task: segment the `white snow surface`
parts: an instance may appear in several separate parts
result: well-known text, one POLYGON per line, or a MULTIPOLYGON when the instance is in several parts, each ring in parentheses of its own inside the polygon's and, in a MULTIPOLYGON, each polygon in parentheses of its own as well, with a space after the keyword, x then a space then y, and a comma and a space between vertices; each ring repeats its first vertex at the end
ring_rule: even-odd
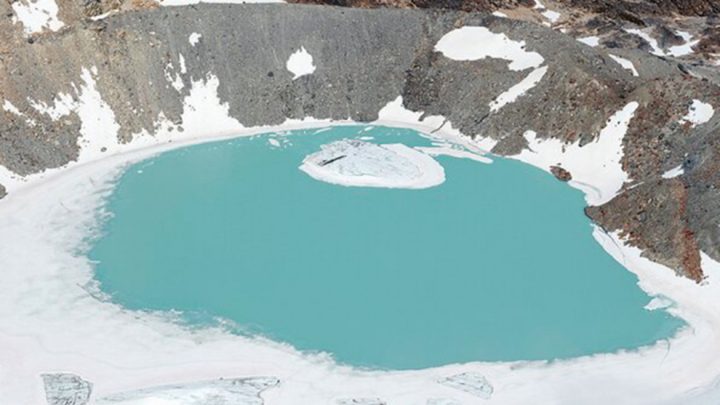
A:
POLYGON ((302 47, 291 54, 286 63, 286 69, 294 74, 293 80, 294 80, 302 76, 312 74, 316 70, 316 66, 313 63, 313 58, 304 47, 302 47))
POLYGON ((545 11, 541 13, 544 17, 548 19, 551 23, 554 23, 558 21, 562 15, 558 12, 551 10, 545 10, 545 11))
POLYGON ((671 56, 679 57, 691 54, 694 52, 692 47, 699 43, 699 39, 695 40, 691 39, 694 37, 690 33, 683 31, 679 31, 677 34, 683 38, 686 43, 668 48, 667 54, 671 56))
POLYGON ((188 40, 192 47, 198 44, 202 36, 202 35, 196 32, 192 32, 194 33, 191 33, 188 39, 188 40))
POLYGON ((668 179, 676 177, 681 175, 685 172, 684 171, 682 164, 681 164, 663 173, 661 177, 665 179, 668 179))
POLYGON ((608 122, 595 141, 582 146, 577 143, 568 145, 555 138, 544 139, 538 138, 536 133, 530 130, 525 133, 525 137, 528 142, 529 147, 517 155, 512 157, 538 167, 549 172, 551 166, 556 165, 568 170, 573 177, 569 184, 585 192, 586 201, 591 205, 601 205, 613 198, 628 179, 628 175, 622 168, 621 161, 623 154, 622 141, 630 123, 638 106, 638 102, 632 102, 609 118, 608 122))
POLYGON ((344 139, 321 146, 321 150, 308 156, 304 159, 300 169, 316 180, 347 186, 420 189, 433 187, 443 183, 446 179, 443 167, 430 156, 417 150, 401 144, 376 144, 360 140, 344 139))
POLYGON ((651 300, 644 308, 651 311, 661 309, 665 309, 673 305, 674 303, 673 301, 665 297, 661 296, 654 296, 651 300))
POLYGON ((118 9, 112 9, 108 11, 99 15, 97 15, 89 18, 93 21, 99 21, 104 19, 119 12, 118 9))
POLYGON ((11 3, 12 8, 14 12, 13 20, 14 24, 18 22, 22 23, 25 34, 28 35, 41 32, 45 30, 56 31, 60 29, 64 26, 63 22, 59 20, 57 15, 59 10, 55 0, 18 0, 11 3))
POLYGON ((633 62, 627 59, 611 54, 608 55, 624 68, 631 71, 634 77, 635 76, 639 76, 639 74, 634 65, 633 62))
POLYGON ((94 66, 89 69, 83 68, 81 72, 82 85, 72 84, 73 94, 58 93, 50 106, 34 100, 28 100, 31 106, 37 111, 48 115, 52 120, 57 120, 75 112, 81 120, 80 136, 77 141, 80 147, 80 161, 85 161, 87 155, 96 156, 101 153, 118 149, 118 137, 119 126, 116 122, 114 114, 111 108, 103 99, 96 87, 95 77, 98 71, 94 66))
POLYGON ((24 119, 28 126, 34 127, 37 124, 35 120, 27 116, 23 113, 13 104, 8 100, 4 100, 3 105, 3 110, 10 113, 20 117, 24 119))
POLYGON ((681 57, 693 53, 692 47, 697 44, 700 40, 692 40, 692 35, 683 31, 679 31, 677 34, 685 40, 685 44, 669 47, 667 51, 663 50, 659 45, 656 39, 642 30, 638 29, 627 29, 626 27, 625 31, 638 36, 647 41, 652 48, 651 53, 658 56, 666 56, 681 57))
POLYGON ((651 53, 658 56, 666 56, 665 52, 659 47, 657 40, 652 37, 647 33, 639 29, 625 29, 626 32, 636 35, 640 37, 649 43, 652 49, 651 53))
MULTIPOLYGON (((180 75, 176 72, 174 67, 171 62, 167 64, 164 70, 164 74, 165 78, 168 82, 176 91, 181 92, 184 87, 184 83, 180 75)), ((182 67, 183 64, 181 62, 181 73, 184 73, 182 67)))
POLYGON ((682 123, 690 123, 692 128, 706 123, 710 121, 714 115, 714 110, 713 106, 709 104, 696 99, 694 99, 689 108, 688 113, 679 121, 682 123))
POLYGON ((592 47, 595 47, 599 45, 600 38, 596 36, 587 36, 589 37, 585 37, 577 38, 578 41, 583 43, 592 47))
MULTIPOLYGON (((185 131, 180 133, 160 114, 154 134, 140 133, 133 142, 109 148, 106 154, 82 152, 80 162, 11 182, 10 195, 0 202, 0 360, 0 404, 45 404, 41 374, 61 370, 73 373, 93 383, 93 399, 107 404, 106 398, 140 398, 132 404, 197 404, 196 389, 203 381, 242 377, 275 377, 281 383, 263 392, 264 404, 332 404, 343 398, 377 398, 388 404, 608 404, 707 404, 720 397, 720 299, 720 264, 702 253, 702 265, 707 278, 701 286, 648 259, 616 235, 594 228, 593 236, 613 257, 638 276, 638 285, 651 296, 663 296, 675 303, 667 310, 689 324, 672 339, 635 350, 565 360, 503 363, 474 362, 412 371, 379 371, 357 369, 334 363, 328 355, 296 352, 292 347, 263 339, 236 336, 218 328, 189 330, 173 322, 173 314, 130 311, 96 297, 91 263, 83 254, 88 238, 98 226, 98 209, 111 193, 113 183, 127 165, 176 147, 207 141, 267 132, 329 125, 327 120, 288 121, 279 127, 245 128, 227 114, 229 107, 217 97, 218 79, 210 74, 203 80, 192 82, 184 100, 183 123, 185 131), (150 401, 144 401, 139 392, 150 393, 150 401), (174 389, 152 389, 172 385, 174 389)), ((596 190, 613 191, 603 180, 605 175, 624 177, 614 165, 622 147, 617 145, 637 105, 633 102, 614 115, 598 141, 581 149, 574 145, 556 148, 548 141, 534 141, 526 161, 544 168, 558 162, 588 183, 581 187, 594 199, 596 190), (602 172, 596 175, 582 174, 592 169, 602 172), (581 151, 588 147, 596 153, 581 151)), ((462 136, 444 117, 433 116, 420 120, 422 113, 407 111, 398 97, 381 110, 377 124, 415 128, 452 143, 458 140, 474 150, 489 150, 495 142, 480 136, 476 142, 462 136)), ((95 93, 92 76, 85 75, 78 102, 66 105, 83 117, 84 128, 91 112, 105 122, 112 116, 95 93)), ((87 130, 88 143, 104 144, 103 134, 87 130)), ((0 182, 5 184, 13 175, 2 168, 0 182)))
POLYGON ((524 79, 501 94, 489 104, 491 112, 496 112, 506 105, 515 101, 539 83, 546 73, 548 68, 546 65, 532 70, 524 79))
POLYGON ((465 148, 458 147, 458 145, 448 144, 440 144, 442 145, 430 147, 417 147, 413 148, 431 156, 446 156, 465 159, 468 159, 487 164, 492 163, 493 160, 480 153, 470 151, 465 148))
POLYGON ((465 26, 453 30, 444 35, 435 46, 435 50, 442 53, 447 58, 459 61, 468 61, 484 59, 489 57, 502 59, 510 61, 509 70, 519 71, 531 68, 537 68, 544 62, 544 58, 538 53, 525 50, 525 42, 512 40, 503 33, 495 33, 485 27, 477 26, 465 26))

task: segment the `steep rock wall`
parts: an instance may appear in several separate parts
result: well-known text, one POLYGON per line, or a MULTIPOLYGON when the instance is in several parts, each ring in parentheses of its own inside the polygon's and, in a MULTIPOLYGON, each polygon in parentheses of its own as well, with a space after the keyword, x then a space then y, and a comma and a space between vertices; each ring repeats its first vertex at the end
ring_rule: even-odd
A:
MULTIPOLYGON (((197 5, 125 13, 97 21, 83 19, 58 31, 26 38, 15 28, 0 61, 0 98, 13 106, 0 111, 0 165, 21 176, 60 166, 77 159, 87 138, 98 131, 120 142, 128 142, 142 134, 153 134, 161 123, 178 132, 184 131, 183 101, 196 83, 217 83, 217 97, 228 106, 230 116, 246 126, 277 125, 289 118, 349 119, 363 122, 374 121, 383 107, 401 95, 406 108, 430 115, 441 115, 466 135, 495 139, 494 153, 513 156, 528 147, 527 130, 535 131, 540 139, 558 139, 568 144, 586 145, 596 141, 608 118, 634 100, 639 105, 625 138, 622 164, 631 179, 615 199, 601 206, 587 208, 587 214, 608 230, 623 230, 631 243, 644 249, 650 257, 700 281, 699 249, 720 260, 719 147, 717 133, 720 121, 717 116, 696 128, 681 123, 693 98, 720 107, 720 89, 711 81, 690 73, 673 62, 640 53, 630 54, 642 71, 636 78, 601 50, 590 48, 561 33, 529 23, 474 13, 399 9, 369 10, 294 5, 197 5), (524 78, 530 71, 508 71, 507 61, 491 58, 469 61, 452 61, 433 48, 445 33, 464 25, 484 26, 526 43, 526 49, 541 54, 548 69, 542 80, 519 99, 494 112, 490 107, 497 96, 524 78), (313 56, 317 70, 295 80, 285 65, 290 55, 302 47, 313 56), (100 125, 76 106, 88 101, 100 104, 111 125, 100 125), (666 170, 681 164, 685 172, 676 178, 662 178, 666 170), (194 43, 189 40, 192 34, 200 35, 194 43)), ((92 144, 98 154, 107 146, 92 144)))

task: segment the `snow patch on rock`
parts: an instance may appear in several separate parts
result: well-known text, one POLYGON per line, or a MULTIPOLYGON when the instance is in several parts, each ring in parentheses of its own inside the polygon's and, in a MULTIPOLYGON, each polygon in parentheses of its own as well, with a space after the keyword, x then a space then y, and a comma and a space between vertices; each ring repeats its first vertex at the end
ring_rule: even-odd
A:
POLYGON ((694 99, 689 108, 688 112, 680 121, 681 124, 690 123, 691 127, 695 127, 706 123, 710 121, 714 114, 714 108, 709 104, 696 99, 694 99))
POLYGON ((479 154, 484 154, 490 152, 497 143, 497 140, 477 134, 472 138, 462 133, 457 129, 453 127, 452 123, 442 116, 436 115, 425 115, 422 111, 418 112, 412 111, 404 107, 402 95, 398 97, 384 106, 378 113, 378 122, 384 125, 396 126, 415 129, 420 132, 427 134, 436 135, 444 141, 449 141, 458 145, 461 145, 470 151, 479 154))
POLYGON ((548 10, 546 9, 545 11, 541 13, 542 15, 550 21, 550 23, 554 23, 558 21, 560 19, 561 15, 560 13, 552 10, 548 10))
POLYGON ((599 45, 599 37, 595 36, 587 36, 589 37, 585 37, 577 38, 578 41, 592 47, 595 47, 599 45))
POLYGON ((286 69, 294 74, 293 80, 306 75, 313 74, 317 67, 313 63, 313 57, 303 46, 300 49, 291 54, 286 63, 286 69))
POLYGON ((626 28, 625 31, 638 36, 648 42, 652 49, 651 53, 657 56, 665 56, 680 57, 693 53, 692 47, 696 45, 700 40, 692 40, 692 35, 683 31, 679 31, 677 34, 685 40, 685 44, 669 47, 667 51, 663 50, 659 45, 658 41, 646 32, 639 29, 631 28, 626 28))
POLYGON ((52 120, 57 120, 72 113, 77 114, 81 121, 80 136, 78 140, 80 151, 78 160, 84 161, 98 156, 99 154, 118 147, 118 140, 117 135, 120 128, 115 119, 115 115, 111 108, 103 99, 96 87, 95 77, 98 71, 94 66, 89 69, 82 68, 81 75, 82 83, 78 86, 72 83, 73 93, 59 93, 53 100, 52 104, 48 104, 29 99, 29 104, 39 113, 48 115, 52 120))
POLYGON ((437 43, 434 49, 450 59, 460 61, 470 61, 483 59, 489 57, 503 59, 510 62, 508 69, 515 71, 520 71, 530 68, 537 68, 544 62, 544 58, 538 53, 525 50, 525 41, 516 41, 509 39, 504 33, 494 33, 485 27, 475 26, 465 26, 446 33, 437 43))
POLYGON ((694 52, 692 48, 701 41, 699 40, 692 40, 693 36, 689 33, 684 31, 679 31, 677 34, 684 39, 685 43, 680 45, 670 47, 668 50, 667 55, 677 57, 679 57, 691 54, 694 52))
POLYGON ((19 0, 11 3, 14 12, 13 23, 21 22, 23 26, 25 34, 28 35, 41 32, 45 30, 56 31, 63 27, 64 23, 58 19, 58 15, 59 8, 54 0, 19 0))
POLYGON ((4 100, 3 107, 2 105, 4 111, 8 112, 24 119, 27 125, 33 127, 37 125, 36 121, 32 118, 28 117, 23 113, 13 104, 8 100, 4 100))
POLYGON ((567 144, 556 138, 540 139, 534 131, 528 131, 524 134, 529 146, 519 154, 512 157, 538 167, 550 173, 550 166, 559 166, 571 173, 572 179, 568 184, 585 192, 587 204, 594 205, 602 205, 614 197, 628 179, 628 175, 622 168, 621 161, 623 154, 623 147, 622 142, 630 122, 639 104, 633 101, 610 117, 605 127, 594 142, 580 146, 579 142, 572 144, 567 144))
POLYGON ((164 70, 164 77, 168 82, 176 91, 180 92, 184 88, 184 84, 182 79, 178 73, 173 76, 174 67, 172 63, 168 63, 164 70))
POLYGON ((683 165, 679 165, 663 173, 661 177, 665 179, 668 179, 676 177, 682 175, 684 172, 683 165))
POLYGON ((639 74, 634 65, 633 62, 627 59, 611 54, 609 54, 610 57, 624 68, 631 71, 632 75, 637 77, 639 74))
POLYGON ((535 69, 522 80, 511 88, 501 94, 489 104, 491 112, 495 112, 499 110, 504 106, 515 101, 529 90, 536 86, 546 74, 548 67, 544 66, 535 69))
POLYGON ((188 40, 192 47, 198 44, 202 36, 202 35, 196 32, 192 32, 194 33, 191 33, 188 39, 188 40))

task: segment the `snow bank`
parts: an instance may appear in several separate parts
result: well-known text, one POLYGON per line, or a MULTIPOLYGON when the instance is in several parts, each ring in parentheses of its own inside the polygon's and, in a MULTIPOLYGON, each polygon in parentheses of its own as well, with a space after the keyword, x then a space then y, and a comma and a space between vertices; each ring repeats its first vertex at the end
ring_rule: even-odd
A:
POLYGON ((585 37, 577 38, 578 41, 592 47, 595 47, 599 45, 599 37, 595 36, 587 36, 589 37, 585 37))
POLYGON ((444 144, 444 145, 432 147, 415 147, 414 149, 418 150, 430 156, 447 156, 457 158, 468 159, 487 164, 492 163, 493 160, 479 153, 470 151, 464 148, 460 148, 456 145, 448 144, 444 144))
POLYGON ((531 68, 537 68, 544 62, 544 58, 538 53, 525 51, 525 41, 516 41, 509 39, 504 33, 494 33, 485 27, 475 26, 466 26, 449 32, 440 39, 435 46, 435 50, 442 53, 447 58, 459 61, 469 61, 482 59, 490 57, 502 59, 510 61, 509 70, 519 71, 531 68))
POLYGON ((13 21, 15 23, 19 22, 23 24, 24 31, 27 35, 41 32, 44 30, 56 31, 60 29, 64 26, 63 22, 59 20, 57 15, 59 10, 55 0, 19 0, 11 3, 14 12, 13 21))
POLYGON ((648 42, 652 49, 651 53, 658 56, 665 56, 680 57, 693 53, 692 47, 696 45, 700 40, 692 40, 692 36, 688 33, 683 31, 676 33, 685 40, 685 44, 670 47, 667 51, 663 50, 659 45, 656 39, 655 39, 647 33, 639 29, 627 29, 626 27, 625 31, 638 36, 648 42))
POLYGON ((560 19, 561 15, 560 13, 552 10, 545 10, 545 11, 541 13, 544 17, 550 21, 550 23, 554 23, 558 21, 560 19))
POLYGON ((511 88, 501 94, 492 101, 489 104, 491 112, 495 112, 499 110, 504 106, 515 101, 539 83, 546 73, 548 68, 546 65, 535 69, 522 80, 511 88))
POLYGON ((453 127, 451 122, 441 116, 424 116, 423 112, 414 112, 404 108, 402 96, 398 96, 397 98, 386 105, 378 112, 378 119, 377 123, 388 126, 393 126, 413 129, 431 136, 435 136, 441 141, 459 145, 476 154, 481 155, 488 153, 498 143, 494 139, 477 134, 473 139, 453 127))
POLYGON ((496 112, 504 106, 514 101, 538 84, 547 71, 547 66, 541 67, 544 59, 539 53, 525 51, 525 41, 512 41, 504 33, 494 33, 485 27, 473 26, 466 26, 449 32, 440 39, 435 46, 435 50, 442 53, 446 57, 453 60, 466 61, 483 59, 489 57, 503 59, 509 61, 508 69, 515 71, 520 71, 530 68, 535 68, 525 78, 515 85, 495 98, 489 105, 492 112, 496 112))
POLYGON ((23 118, 27 125, 33 127, 37 125, 35 120, 27 116, 23 113, 14 105, 9 101, 5 100, 2 107, 4 111, 8 112, 17 116, 23 118))
POLYGON ((306 51, 304 47, 301 47, 300 49, 291 54, 286 63, 286 69, 294 74, 293 80, 305 75, 313 74, 316 68, 313 62, 313 57, 306 51))
POLYGON ((600 133, 595 141, 580 147, 579 142, 568 145, 557 139, 540 139, 534 131, 526 131, 525 136, 529 146, 519 154, 512 157, 538 167, 549 172, 551 166, 559 166, 569 171, 572 176, 571 185, 585 192, 588 205, 601 205, 613 198, 628 179, 628 175, 623 170, 620 162, 623 155, 622 141, 636 110, 639 106, 637 102, 632 102, 610 117, 606 126, 600 133))
POLYGON ((419 151, 401 144, 383 144, 379 145, 363 141, 345 139, 321 146, 321 150, 308 156, 304 159, 300 169, 315 179, 329 183, 347 186, 419 189, 433 187, 443 183, 445 179, 445 175, 443 167, 431 157, 419 151))
POLYGON ((191 33, 188 39, 188 40, 192 47, 198 44, 202 36, 202 35, 196 32, 192 32, 194 33, 191 33))
POLYGON ((676 177, 681 175, 685 172, 684 171, 682 164, 681 164, 663 173, 661 177, 665 179, 668 179, 676 177))
POLYGON ((608 55, 624 68, 631 71, 634 77, 635 76, 639 76, 639 74, 634 65, 633 62, 627 59, 611 54, 608 55))
POLYGON ((677 34, 684 39, 685 43, 681 45, 673 46, 668 49, 667 55, 679 57, 691 54, 694 52, 692 48, 701 41, 699 40, 693 40, 692 35, 687 32, 683 31, 679 31, 677 34))
POLYGON ((154 387, 113 395, 97 400, 96 405, 209 405, 214 404, 218 405, 227 404, 258 405, 264 404, 259 395, 265 390, 275 386, 280 382, 275 378, 261 378, 235 379, 224 379, 154 387))
POLYGON ((48 115, 52 120, 57 120, 72 113, 77 114, 81 121, 80 136, 77 141, 80 148, 79 161, 85 161, 107 151, 115 151, 118 147, 118 140, 117 135, 120 128, 115 119, 114 113, 108 104, 103 99, 96 87, 95 77, 98 71, 94 66, 89 69, 85 68, 81 69, 81 78, 83 82, 78 86, 74 84, 72 94, 59 93, 50 105, 32 100, 28 100, 31 106, 39 113, 48 115))
POLYGON ((660 48, 658 43, 656 39, 652 38, 649 34, 639 29, 625 29, 626 32, 636 35, 648 42, 652 49, 651 53, 658 56, 666 56, 665 52, 660 48))
POLYGON ((690 123, 691 127, 695 127, 706 123, 710 121, 714 114, 714 108, 709 104, 696 99, 695 98, 690 106, 688 112, 680 121, 681 124, 690 123))

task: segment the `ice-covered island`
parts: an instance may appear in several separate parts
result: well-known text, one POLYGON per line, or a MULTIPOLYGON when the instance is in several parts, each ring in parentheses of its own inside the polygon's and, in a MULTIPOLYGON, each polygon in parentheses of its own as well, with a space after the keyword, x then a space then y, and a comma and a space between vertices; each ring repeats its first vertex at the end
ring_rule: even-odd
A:
POLYGON ((442 183, 445 179, 444 169, 437 161, 424 153, 402 144, 383 144, 379 145, 361 140, 353 139, 345 139, 322 145, 321 150, 306 157, 299 169, 318 180, 339 185, 352 186, 402 188, 418 189, 432 187, 442 183))

